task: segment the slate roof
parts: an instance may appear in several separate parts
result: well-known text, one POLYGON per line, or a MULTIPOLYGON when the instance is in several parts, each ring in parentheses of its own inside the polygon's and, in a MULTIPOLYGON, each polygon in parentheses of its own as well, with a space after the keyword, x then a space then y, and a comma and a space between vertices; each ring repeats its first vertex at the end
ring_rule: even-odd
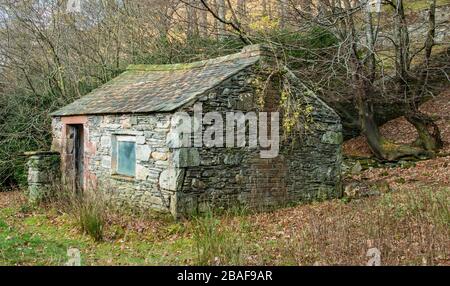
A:
POLYGON ((240 53, 214 59, 186 64, 164 65, 132 65, 122 74, 83 97, 51 114, 53 116, 89 115, 100 114, 136 113, 168 112, 173 111, 195 100, 207 91, 217 86, 240 71, 256 63, 260 58, 261 52, 257 46, 248 46, 240 53))

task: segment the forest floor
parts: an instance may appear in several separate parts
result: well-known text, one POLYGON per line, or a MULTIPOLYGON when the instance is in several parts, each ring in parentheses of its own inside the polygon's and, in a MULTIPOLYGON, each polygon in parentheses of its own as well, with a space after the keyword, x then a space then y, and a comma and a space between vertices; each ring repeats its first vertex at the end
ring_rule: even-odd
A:
MULTIPOLYGON (((121 214, 105 210, 106 220, 102 242, 96 242, 89 236, 82 233, 74 216, 50 206, 30 207, 21 191, 0 192, 0 265, 62 265, 68 261, 67 251, 70 247, 80 249, 82 265, 301 265, 367 265, 367 251, 371 248, 377 248, 381 253, 381 265, 450 265, 450 132, 450 90, 422 106, 422 110, 440 118, 438 122, 441 129, 445 145, 441 155, 435 159, 408 164, 401 164, 368 169, 345 175, 346 192, 351 192, 352 188, 369 189, 382 183, 382 187, 361 197, 348 195, 341 199, 299 205, 264 213, 253 213, 243 210, 235 210, 219 215, 209 215, 188 220, 176 221, 166 216, 154 214, 139 215, 133 214, 121 214)), ((405 143, 415 140, 415 131, 404 119, 400 118, 388 123, 382 127, 382 134, 394 140, 405 143)), ((349 156, 369 156, 370 152, 363 138, 356 138, 345 143, 345 154, 349 156)))

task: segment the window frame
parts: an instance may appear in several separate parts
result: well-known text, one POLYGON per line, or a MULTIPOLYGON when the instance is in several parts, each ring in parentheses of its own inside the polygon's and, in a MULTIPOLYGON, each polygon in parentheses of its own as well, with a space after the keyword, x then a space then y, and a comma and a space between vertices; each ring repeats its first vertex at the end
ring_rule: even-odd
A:
POLYGON ((112 153, 112 175, 124 177, 129 178, 136 178, 136 172, 137 166, 136 153, 137 147, 136 140, 136 136, 134 135, 120 134, 113 134, 112 137, 113 144, 112 153), (120 173, 119 170, 119 142, 125 142, 134 143, 134 147, 135 157, 134 164, 135 166, 133 175, 120 173))

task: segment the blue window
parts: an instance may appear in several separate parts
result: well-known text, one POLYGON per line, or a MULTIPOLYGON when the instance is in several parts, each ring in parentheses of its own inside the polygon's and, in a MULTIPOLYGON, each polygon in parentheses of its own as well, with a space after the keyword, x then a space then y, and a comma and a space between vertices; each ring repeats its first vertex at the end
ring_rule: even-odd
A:
POLYGON ((129 136, 117 137, 117 154, 116 152, 117 159, 117 163, 116 174, 123 175, 133 177, 135 176, 136 166, 136 144, 133 137, 129 136))

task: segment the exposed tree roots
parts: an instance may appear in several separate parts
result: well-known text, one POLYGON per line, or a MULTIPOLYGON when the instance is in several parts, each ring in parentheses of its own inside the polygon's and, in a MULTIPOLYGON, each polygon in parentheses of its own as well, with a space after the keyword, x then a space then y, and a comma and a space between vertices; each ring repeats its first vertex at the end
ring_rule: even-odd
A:
POLYGON ((434 158, 437 152, 443 145, 439 128, 431 117, 417 111, 409 113, 406 117, 409 122, 415 127, 419 135, 416 141, 412 144, 398 144, 386 139, 382 136, 374 119, 373 114, 370 110, 370 105, 366 103, 362 103, 360 106, 360 114, 361 126, 370 148, 374 155, 381 161, 397 161, 401 159, 421 159, 434 158))

